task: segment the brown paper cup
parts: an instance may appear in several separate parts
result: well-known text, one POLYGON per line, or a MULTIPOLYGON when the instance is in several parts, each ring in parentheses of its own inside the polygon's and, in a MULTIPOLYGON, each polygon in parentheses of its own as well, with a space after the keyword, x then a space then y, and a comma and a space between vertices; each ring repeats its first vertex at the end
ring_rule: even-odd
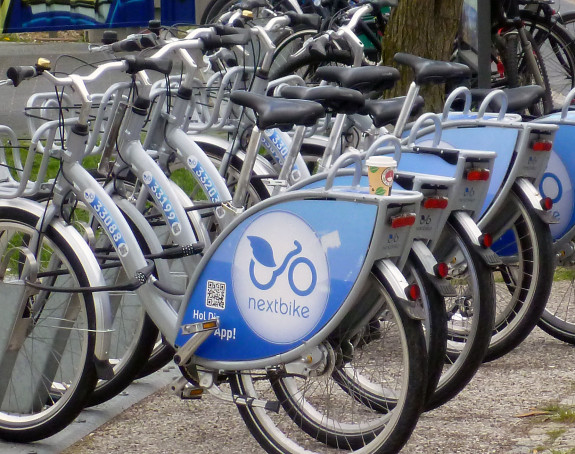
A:
POLYGON ((390 195, 393 182, 395 170, 397 167, 397 163, 392 157, 386 156, 372 156, 366 161, 368 171, 370 194, 385 196, 390 195))

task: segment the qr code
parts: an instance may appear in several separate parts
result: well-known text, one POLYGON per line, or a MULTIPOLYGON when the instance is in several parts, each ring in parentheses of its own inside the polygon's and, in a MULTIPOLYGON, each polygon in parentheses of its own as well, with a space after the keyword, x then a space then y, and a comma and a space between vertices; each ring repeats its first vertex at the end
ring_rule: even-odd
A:
POLYGON ((223 310, 225 309, 226 293, 226 283, 217 281, 207 280, 206 299, 206 307, 216 309, 223 310))

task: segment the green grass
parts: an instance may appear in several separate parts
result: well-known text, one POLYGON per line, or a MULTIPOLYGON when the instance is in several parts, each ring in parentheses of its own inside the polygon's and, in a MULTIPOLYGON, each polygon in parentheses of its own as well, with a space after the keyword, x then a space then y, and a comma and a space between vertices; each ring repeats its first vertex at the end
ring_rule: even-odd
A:
POLYGON ((547 412, 548 412, 548 419, 555 422, 566 423, 570 424, 575 423, 575 407, 557 404, 550 404, 540 409, 547 412))
POLYGON ((564 267, 560 266, 556 268, 554 276, 554 281, 567 280, 571 280, 575 279, 575 267, 564 267))

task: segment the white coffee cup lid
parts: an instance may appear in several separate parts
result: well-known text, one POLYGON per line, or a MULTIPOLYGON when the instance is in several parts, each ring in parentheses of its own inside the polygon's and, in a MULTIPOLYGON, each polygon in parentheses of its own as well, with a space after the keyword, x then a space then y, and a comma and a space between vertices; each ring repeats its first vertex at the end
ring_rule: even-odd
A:
POLYGON ((397 167, 397 163, 392 156, 378 155, 380 156, 372 156, 367 159, 366 164, 367 166, 382 167, 397 167))

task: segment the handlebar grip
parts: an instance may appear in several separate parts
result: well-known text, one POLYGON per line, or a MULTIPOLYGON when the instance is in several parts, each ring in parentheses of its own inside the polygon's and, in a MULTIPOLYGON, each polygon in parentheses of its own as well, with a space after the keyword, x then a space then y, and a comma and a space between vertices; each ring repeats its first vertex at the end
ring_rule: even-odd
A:
POLYGON ((232 35, 244 33, 247 30, 242 27, 236 27, 228 25, 218 24, 216 24, 212 26, 217 36, 221 36, 232 35))
POLYGON ((132 56, 128 56, 125 60, 128 64, 128 68, 126 72, 132 74, 145 70, 149 70, 158 72, 162 74, 167 75, 172 71, 173 60, 153 60, 149 58, 132 56))
POLYGON ((112 44, 118 41, 118 35, 116 31, 111 30, 107 30, 103 32, 103 33, 101 41, 103 44, 108 45, 112 44))
POLYGON ((139 40, 139 44, 141 49, 150 48, 154 47, 158 45, 156 34, 151 33, 149 34, 142 34, 139 40))
POLYGON ((204 50, 212 50, 224 47, 230 47, 236 45, 243 45, 249 42, 250 38, 249 32, 247 33, 230 35, 222 36, 208 36, 200 37, 200 40, 202 40, 204 46, 204 50))
POLYGON ((8 79, 10 79, 13 83, 14 87, 17 87, 23 80, 28 79, 35 77, 38 73, 36 67, 32 66, 15 66, 8 69, 6 74, 8 79))
POLYGON ((309 54, 314 57, 321 58, 325 58, 327 55, 326 47, 326 43, 322 41, 313 41, 309 47, 309 54))
POLYGON ((315 29, 319 29, 322 19, 320 15, 316 14, 299 14, 294 11, 290 11, 285 13, 286 16, 290 18, 291 25, 294 26, 301 25, 308 26, 315 29))
POLYGON ((140 45, 133 38, 129 38, 116 42, 111 45, 112 51, 117 52, 132 52, 140 50, 140 45))

